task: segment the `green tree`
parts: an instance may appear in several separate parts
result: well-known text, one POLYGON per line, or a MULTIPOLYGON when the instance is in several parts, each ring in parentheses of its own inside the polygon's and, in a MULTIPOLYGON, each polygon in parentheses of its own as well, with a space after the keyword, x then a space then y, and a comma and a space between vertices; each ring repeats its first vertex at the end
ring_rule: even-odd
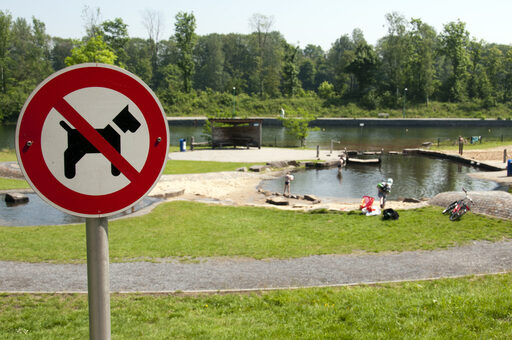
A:
POLYGON ((224 71, 227 77, 225 91, 234 88, 247 93, 253 92, 257 92, 258 86, 258 82, 252 85, 251 81, 256 73, 256 62, 254 56, 251 52, 249 44, 250 39, 248 36, 239 34, 229 34, 223 38, 224 71))
POLYGON ((192 78, 194 74, 195 65, 193 58, 193 52, 197 37, 195 33, 196 25, 196 21, 195 16, 191 13, 180 12, 176 15, 175 32, 175 37, 179 54, 178 61, 178 65, 182 73, 183 85, 183 90, 188 94, 192 88, 192 78))
MULTIPOLYGON (((352 91, 354 86, 352 77, 347 68, 354 58, 355 48, 355 44, 348 35, 343 35, 334 42, 327 56, 327 61, 330 72, 330 77, 326 79, 334 85, 335 91, 342 96, 347 90, 352 91)), ((354 34, 359 37, 355 39, 361 40, 357 31, 354 34)))
POLYGON ((452 66, 452 75, 449 79, 448 87, 450 92, 450 99, 459 102, 464 101, 467 95, 467 86, 469 59, 468 47, 469 43, 469 33, 466 29, 466 24, 459 20, 456 22, 451 22, 445 25, 444 26, 444 31, 440 34, 441 48, 441 52, 449 58, 452 66))
POLYGON ((486 56, 483 61, 490 84, 492 88, 493 99, 501 102, 503 101, 504 93, 504 81, 505 73, 504 66, 504 56, 502 51, 496 46, 490 46, 487 50, 486 56))
POLYGON ((504 102, 508 102, 508 101, 512 100, 512 49, 509 49, 506 53, 504 59, 504 86, 503 84, 504 90, 504 99, 503 97, 504 102))
POLYGON ((296 62, 299 48, 298 46, 295 47, 289 44, 285 44, 285 53, 283 67, 283 71, 282 84, 283 94, 291 97, 295 96, 301 87, 298 77, 299 72, 297 68, 296 62))
POLYGON ((211 34, 200 38, 199 38, 194 52, 197 72, 195 73, 194 82, 194 88, 204 90, 209 88, 215 91, 222 91, 226 90, 227 77, 224 71, 224 57, 222 37, 218 34, 211 34))
POLYGON ((264 94, 273 97, 278 97, 281 95, 280 88, 284 50, 283 46, 287 43, 286 42, 282 35, 278 31, 273 31, 268 36, 266 46, 264 50, 263 66, 260 81, 263 81, 264 94))
POLYGON ((65 63, 69 66, 77 64, 91 62, 95 63, 114 64, 117 57, 115 54, 104 41, 102 36, 98 35, 87 40, 88 41, 83 42, 76 47, 71 51, 71 56, 65 59, 65 63))
POLYGON ((135 74, 148 84, 150 84, 153 76, 152 70, 151 57, 151 52, 150 43, 148 40, 139 38, 130 38, 125 47, 126 52, 128 56, 126 63, 126 69, 131 72, 135 74))
POLYGON ((394 12, 385 15, 388 27, 388 34, 379 41, 378 48, 381 59, 381 72, 384 76, 384 82, 383 87, 392 93, 396 93, 396 99, 395 103, 398 104, 403 89, 407 87, 406 80, 406 75, 408 70, 410 53, 410 43, 408 31, 408 23, 404 16, 394 12))
POLYGON ((288 133, 293 136, 300 141, 301 147, 305 147, 305 141, 311 129, 308 124, 316 118, 314 115, 307 112, 301 109, 298 109, 295 114, 291 112, 291 116, 285 118, 279 117, 278 118, 282 123, 288 133))
POLYGON ((124 68, 128 58, 125 48, 127 43, 129 39, 128 33, 127 26, 120 17, 113 20, 104 21, 101 25, 102 32, 103 38, 106 44, 113 50, 117 57, 116 64, 124 68))
POLYGON ((334 86, 328 82, 326 81, 324 81, 318 88, 318 96, 323 99, 329 99, 333 97, 334 95, 334 86))
POLYGON ((7 68, 9 57, 9 49, 11 38, 11 29, 12 19, 11 14, 0 11, 0 92, 5 93, 7 92, 7 68))
POLYGON ((358 86, 358 92, 360 97, 367 91, 368 91, 375 81, 375 77, 378 65, 378 59, 376 54, 372 46, 365 43, 360 43, 356 48, 355 53, 355 57, 351 63, 347 66, 347 70, 353 74, 357 80, 358 86))
POLYGON ((2 13, 0 17, 0 66, 3 66, 0 85, 0 121, 16 119, 17 115, 26 99, 35 86, 53 71, 50 62, 50 37, 45 33, 45 24, 33 17, 31 25, 23 18, 18 18, 12 22, 10 16, 2 13))
POLYGON ((273 24, 273 17, 264 15, 259 13, 255 13, 249 20, 249 24, 252 28, 254 33, 256 36, 256 54, 255 56, 258 86, 258 91, 261 97, 265 93, 264 84, 263 65, 265 54, 265 49, 268 35, 273 24))
POLYGON ((64 39, 53 36, 51 45, 53 46, 51 50, 51 54, 50 59, 54 70, 59 70, 66 67, 65 59, 70 56, 71 56, 71 52, 74 47, 74 43, 72 39, 64 39))
POLYGON ((162 13, 154 10, 146 9, 143 13, 143 24, 147 30, 148 36, 148 43, 150 48, 151 54, 151 75, 152 77, 149 83, 154 88, 158 88, 158 82, 161 78, 161 75, 159 73, 159 52, 160 42, 159 40, 163 25, 163 17, 162 13))
POLYGON ((435 90, 435 52, 437 36, 434 28, 424 23, 419 19, 412 19, 411 22, 412 29, 409 33, 410 37, 410 55, 408 61, 409 65, 406 80, 408 91, 408 97, 423 101, 429 106, 429 100, 435 90))
POLYGON ((315 79, 316 71, 313 60, 307 59, 305 60, 304 60, 299 69, 298 78, 300 81, 304 90, 309 91, 314 91, 315 89, 315 79))

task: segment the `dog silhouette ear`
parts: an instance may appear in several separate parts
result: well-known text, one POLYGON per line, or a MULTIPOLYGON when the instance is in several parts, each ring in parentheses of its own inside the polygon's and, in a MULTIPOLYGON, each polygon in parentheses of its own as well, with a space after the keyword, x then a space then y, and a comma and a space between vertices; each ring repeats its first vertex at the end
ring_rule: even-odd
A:
POLYGON ((113 120, 114 123, 125 133, 128 131, 133 132, 131 133, 136 132, 141 125, 141 124, 130 112, 127 105, 113 120))

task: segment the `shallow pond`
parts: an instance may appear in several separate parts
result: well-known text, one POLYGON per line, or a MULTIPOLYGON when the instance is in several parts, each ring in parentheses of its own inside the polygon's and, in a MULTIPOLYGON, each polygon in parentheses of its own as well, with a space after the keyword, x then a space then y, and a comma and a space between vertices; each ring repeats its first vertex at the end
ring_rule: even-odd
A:
MULTIPOLYGON (((417 156, 388 155, 384 154, 380 165, 372 165, 350 164, 344 167, 340 176, 337 168, 333 168, 317 170, 303 170, 294 172, 294 180, 291 185, 291 191, 295 194, 312 194, 323 197, 344 198, 360 198, 365 195, 376 197, 377 193, 376 184, 386 178, 394 178, 394 183, 388 199, 409 198, 417 198, 432 197, 439 193, 447 191, 460 191, 462 186, 471 191, 480 191, 495 190, 499 189, 498 183, 472 178, 466 174, 479 171, 478 169, 449 161, 417 156)), ((284 185, 284 177, 266 181, 260 187, 270 191, 282 192, 284 185)))
MULTIPOLYGON (((5 195, 0 195, 0 226, 25 226, 48 225, 60 225, 76 223, 85 223, 85 218, 67 214, 51 206, 40 198, 36 193, 30 193, 25 195, 29 198, 29 202, 25 204, 10 205, 5 202, 5 195)), ((158 201, 158 198, 146 197, 134 206, 134 210, 137 211, 158 201)), ((109 218, 114 218, 131 214, 131 209, 109 218)))

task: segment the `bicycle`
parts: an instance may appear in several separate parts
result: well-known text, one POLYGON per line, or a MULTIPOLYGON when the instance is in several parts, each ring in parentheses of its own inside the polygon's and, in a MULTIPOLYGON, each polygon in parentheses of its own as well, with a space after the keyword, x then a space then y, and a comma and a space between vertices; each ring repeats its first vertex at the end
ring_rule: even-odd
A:
POLYGON ((470 210, 470 206, 474 204, 474 201, 468 195, 467 191, 463 188, 461 189, 465 192, 465 197, 457 201, 452 202, 447 208, 443 210, 443 214, 451 213, 450 214, 449 220, 454 221, 460 219, 466 212, 470 210))

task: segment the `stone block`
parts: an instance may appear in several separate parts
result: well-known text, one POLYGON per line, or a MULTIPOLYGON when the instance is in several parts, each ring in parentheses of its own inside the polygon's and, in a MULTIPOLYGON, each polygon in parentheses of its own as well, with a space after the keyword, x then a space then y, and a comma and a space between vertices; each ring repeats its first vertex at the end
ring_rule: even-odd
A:
POLYGON ((5 202, 13 204, 19 204, 28 203, 29 199, 28 196, 24 195, 20 193, 6 193, 5 196, 5 202))

